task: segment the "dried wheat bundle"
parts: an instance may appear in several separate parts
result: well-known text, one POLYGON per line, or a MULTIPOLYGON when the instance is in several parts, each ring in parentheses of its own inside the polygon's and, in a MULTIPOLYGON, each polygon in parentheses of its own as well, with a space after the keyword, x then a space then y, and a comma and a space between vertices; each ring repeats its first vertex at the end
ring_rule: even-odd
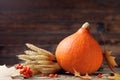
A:
POLYGON ((25 45, 31 50, 25 50, 24 53, 26 54, 22 54, 18 55, 18 58, 24 61, 22 64, 26 66, 29 66, 33 72, 34 74, 41 73, 54 73, 60 70, 61 68, 57 62, 56 63, 56 59, 54 55, 50 52, 46 50, 40 48, 32 44, 28 43, 25 45))

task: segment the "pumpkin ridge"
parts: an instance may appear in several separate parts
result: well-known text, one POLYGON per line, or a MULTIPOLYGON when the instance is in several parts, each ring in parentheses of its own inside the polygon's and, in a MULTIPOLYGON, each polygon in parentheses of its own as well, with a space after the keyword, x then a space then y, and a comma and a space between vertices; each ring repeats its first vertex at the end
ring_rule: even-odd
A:
MULTIPOLYGON (((86 55, 83 54, 81 58, 82 61, 85 58, 91 55, 89 53, 85 53, 86 55), (87 55, 87 56, 86 55, 87 55)), ((88 61, 82 62, 82 64, 81 65, 84 65, 80 67, 84 67, 85 65, 88 65, 89 66, 88 64, 88 61)), ((86 70, 86 74, 89 71, 89 69, 88 70, 86 70)), ((84 48, 83 51, 85 51, 86 50, 85 47, 84 48)), ((91 46, 87 44, 87 45, 84 46, 91 46)), ((84 35, 86 34, 87 35, 87 33, 85 33, 85 34, 83 33, 82 34, 84 34, 84 35)), ((86 43, 82 43, 82 44, 86 44, 86 43)), ((86 67, 86 69, 90 67, 86 67)), ((88 37, 88 38, 91 38, 91 37, 88 37)), ((81 70, 81 72, 84 72, 81 70)), ((81 33, 79 33, 80 35, 81 33)), ((79 39, 79 38, 76 38, 79 39)), ((81 45, 81 44, 78 44, 81 45)), ((85 36, 86 37, 86 36, 85 36)), ((89 42, 89 41, 88 41, 89 42)), ((77 69, 76 69, 77 70, 77 69)))
MULTIPOLYGON (((64 56, 60 57, 63 59, 60 59, 60 64, 64 65, 62 64, 66 62, 63 61, 66 61, 68 58, 68 56, 67 59, 65 59, 66 57, 64 56), (65 58, 64 58, 64 57, 65 57, 65 58)), ((73 66, 72 62, 74 62, 72 61, 68 63, 70 63, 71 64, 66 63, 69 65, 68 68, 63 68, 66 70, 71 71, 69 70, 68 70, 70 65, 73 66)), ((76 34, 73 34, 64 39, 65 40, 66 40, 75 35, 76 34)), ((75 41, 75 40, 76 39, 72 40, 70 44, 73 45, 75 41)), ((74 51, 72 47, 71 47, 67 49, 72 50, 73 53, 74 51)), ((74 54, 70 54, 66 56, 72 55, 70 56, 72 56, 76 55, 74 54)), ((61 56, 63 53, 60 53, 61 56)), ((73 58, 69 59, 72 60, 72 59, 73 58)), ((58 59, 57 61, 59 61, 58 59)), ((62 41, 61 40, 61 42, 62 42, 62 41)), ((61 46, 61 43, 60 44, 61 46)), ((62 67, 63 67, 63 66, 62 65, 62 67)))

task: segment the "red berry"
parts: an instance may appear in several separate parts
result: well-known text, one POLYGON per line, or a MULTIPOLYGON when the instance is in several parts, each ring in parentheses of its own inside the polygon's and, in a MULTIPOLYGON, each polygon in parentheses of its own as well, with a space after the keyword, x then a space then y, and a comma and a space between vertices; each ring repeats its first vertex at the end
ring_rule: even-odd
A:
POLYGON ((27 73, 26 72, 25 77, 29 77, 31 76, 27 73))
POLYGON ((97 76, 98 78, 102 78, 102 74, 98 74, 97 76))
POLYGON ((28 73, 32 75, 32 71, 30 70, 28 73))
POLYGON ((41 77, 45 77, 47 75, 45 74, 41 74, 41 77))
POLYGON ((52 78, 54 77, 54 74, 49 74, 49 77, 52 78))
POLYGON ((28 73, 24 72, 21 74, 25 75, 28 73))
POLYGON ((19 64, 18 64, 14 67, 17 69, 19 69, 19 64))
POLYGON ((29 75, 30 78, 32 75, 32 71, 30 71, 26 73, 29 75))
POLYGON ((20 74, 23 74, 26 70, 24 68, 20 70, 20 74))
POLYGON ((23 68, 26 72, 27 68, 25 65, 23 68))
POLYGON ((20 70, 20 74, 23 74, 24 71, 22 70, 20 70))
POLYGON ((23 65, 19 64, 18 64, 14 67, 17 69, 22 69, 23 67, 23 65))
POLYGON ((22 64, 20 67, 19 65, 19 69, 22 69, 23 68, 22 64))
POLYGON ((17 66, 14 67, 17 69, 19 69, 19 67, 17 66))
POLYGON ((58 77, 58 74, 55 74, 54 77, 58 77))

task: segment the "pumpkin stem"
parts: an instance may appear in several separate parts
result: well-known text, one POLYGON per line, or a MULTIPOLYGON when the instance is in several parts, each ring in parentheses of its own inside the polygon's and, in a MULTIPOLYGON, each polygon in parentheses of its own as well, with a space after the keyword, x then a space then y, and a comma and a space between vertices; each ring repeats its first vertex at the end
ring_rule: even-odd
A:
POLYGON ((87 22, 85 22, 82 26, 82 28, 89 29, 89 25, 91 25, 87 22))

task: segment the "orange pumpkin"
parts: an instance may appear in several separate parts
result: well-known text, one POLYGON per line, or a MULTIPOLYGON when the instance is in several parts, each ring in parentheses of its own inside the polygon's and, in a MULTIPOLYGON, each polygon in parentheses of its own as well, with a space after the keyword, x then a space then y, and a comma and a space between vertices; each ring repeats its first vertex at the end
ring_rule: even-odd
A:
POLYGON ((86 73, 90 74, 93 73, 98 70, 102 63, 103 59, 102 50, 99 44, 98 43, 93 37, 90 33, 88 29, 89 23, 86 22, 78 31, 67 37, 60 42, 57 47, 56 50, 55 55, 56 53, 56 58, 61 67, 65 70, 69 72, 74 74, 74 70, 75 70, 81 74, 82 75, 86 74, 86 73))

